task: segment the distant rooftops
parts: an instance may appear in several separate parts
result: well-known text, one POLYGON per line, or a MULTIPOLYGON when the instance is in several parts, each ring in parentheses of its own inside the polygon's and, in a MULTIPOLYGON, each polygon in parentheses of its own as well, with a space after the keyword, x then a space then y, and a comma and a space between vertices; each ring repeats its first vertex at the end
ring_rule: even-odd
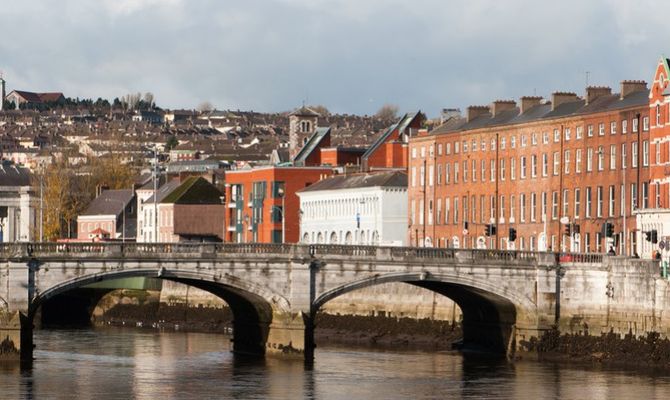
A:
POLYGON ((79 215, 85 216, 100 215, 119 215, 127 206, 134 196, 133 190, 127 189, 122 189, 118 190, 104 190, 99 196, 93 200, 87 209, 79 215))
POLYGON ((31 186, 31 175, 28 169, 23 167, 18 167, 14 164, 4 163, 0 163, 0 186, 4 187, 8 187, 31 186))

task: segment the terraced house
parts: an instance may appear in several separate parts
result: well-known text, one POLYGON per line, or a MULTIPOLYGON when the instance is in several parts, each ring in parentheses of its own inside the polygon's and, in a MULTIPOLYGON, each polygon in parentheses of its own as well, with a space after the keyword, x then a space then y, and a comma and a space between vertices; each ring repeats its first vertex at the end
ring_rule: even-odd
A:
MULTIPOLYGON (((613 93, 609 87, 587 87, 583 98, 574 93, 556 92, 547 100, 534 96, 522 97, 519 102, 504 100, 495 101, 489 106, 470 106, 464 116, 453 116, 431 132, 422 132, 409 140, 409 242, 413 245, 424 246, 601 252, 610 250, 631 255, 637 251, 643 256, 649 256, 655 247, 645 241, 646 232, 639 229, 638 214, 662 204, 656 188, 650 186, 651 172, 661 160, 668 160, 668 134, 656 134, 668 111, 650 124, 650 93, 644 81, 622 81, 619 93, 613 93)), ((665 175, 664 171, 655 174, 652 186, 658 186, 665 175)), ((657 87, 659 79, 655 79, 652 92, 665 93, 657 87)), ((652 97, 653 104, 661 102, 660 97, 652 97)), ((667 100, 663 100, 662 111, 667 107, 667 100)), ((667 71, 667 60, 660 64, 667 71)))

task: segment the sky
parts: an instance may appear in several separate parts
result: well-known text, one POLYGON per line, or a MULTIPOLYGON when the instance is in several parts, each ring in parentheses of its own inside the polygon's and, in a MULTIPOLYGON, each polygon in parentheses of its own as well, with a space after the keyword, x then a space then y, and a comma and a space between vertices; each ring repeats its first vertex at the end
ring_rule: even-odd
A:
POLYGON ((549 97, 553 91, 572 91, 583 95, 588 73, 588 84, 611 86, 616 93, 622 79, 650 80, 660 56, 670 53, 670 0, 555 0, 465 0, 241 0, 30 0, 22 1, 0 0, 3 32, 0 44, 0 66, 9 91, 15 89, 39 92, 60 91, 69 97, 114 99, 129 93, 152 92, 160 108, 194 108, 206 101, 221 109, 283 112, 305 104, 324 105, 333 113, 373 114, 385 104, 396 104, 403 113, 420 109, 433 118, 444 108, 461 108, 529 95, 549 97))

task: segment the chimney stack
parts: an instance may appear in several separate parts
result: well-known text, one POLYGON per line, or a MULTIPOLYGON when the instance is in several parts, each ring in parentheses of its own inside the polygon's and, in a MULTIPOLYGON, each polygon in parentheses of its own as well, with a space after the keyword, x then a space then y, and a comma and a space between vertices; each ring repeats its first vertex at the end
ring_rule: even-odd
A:
POLYGON ((621 82, 620 100, 622 100, 631 93, 639 91, 644 91, 648 90, 647 87, 647 82, 640 80, 625 80, 621 82))
POLYGON ((477 117, 481 115, 486 114, 490 111, 488 106, 468 106, 467 109, 467 122, 469 122, 477 117))
POLYGON ((604 86, 590 86, 586 88, 586 105, 590 104, 596 99, 603 96, 611 95, 611 88, 604 86))
POLYGON ((513 100, 497 100, 492 103, 491 108, 491 112, 493 117, 495 117, 504 111, 514 109, 516 106, 516 102, 513 100))
POLYGON ((520 98, 520 114, 524 114, 526 112, 530 109, 540 104, 542 100, 542 96, 524 96, 520 98))
POLYGON ((579 100, 578 96, 572 92, 554 92, 552 95, 552 112, 559 106, 564 103, 571 102, 579 100))

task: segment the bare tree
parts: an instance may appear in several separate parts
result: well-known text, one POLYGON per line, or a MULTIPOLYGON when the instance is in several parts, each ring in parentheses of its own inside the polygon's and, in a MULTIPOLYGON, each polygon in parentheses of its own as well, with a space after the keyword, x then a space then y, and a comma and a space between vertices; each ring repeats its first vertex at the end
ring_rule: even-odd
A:
POLYGON ((198 105, 196 109, 200 112, 203 113, 209 112, 214 110, 214 107, 212 103, 208 101, 203 101, 198 105))
POLYGON ((389 104, 385 104, 379 109, 375 115, 376 117, 385 122, 390 122, 394 120, 397 116, 399 109, 398 105, 389 104))
POLYGON ((146 92, 143 99, 149 109, 153 109, 155 105, 154 100, 155 102, 155 99, 154 94, 150 92, 146 92))

